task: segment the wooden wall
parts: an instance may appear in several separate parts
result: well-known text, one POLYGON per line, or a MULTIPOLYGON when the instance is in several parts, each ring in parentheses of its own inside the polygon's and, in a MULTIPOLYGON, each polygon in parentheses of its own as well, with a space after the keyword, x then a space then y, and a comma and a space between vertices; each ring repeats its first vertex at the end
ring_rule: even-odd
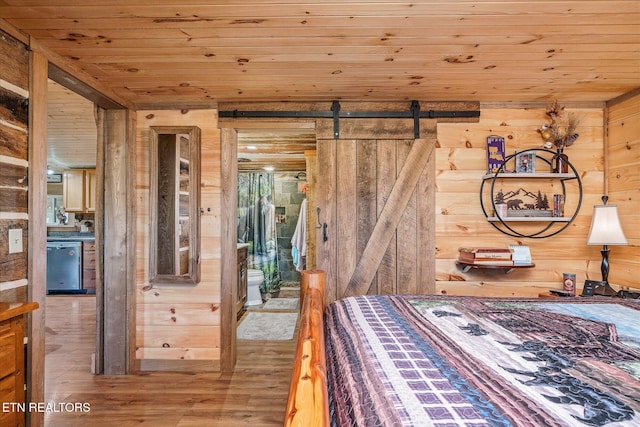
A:
POLYGON ((0 95, 0 301, 27 301, 27 265, 29 216, 28 209, 28 145, 29 55, 25 45, 4 33, 0 32, 0 95), (9 242, 8 237, 9 229, 22 229, 23 250, 19 253, 9 254, 8 248, 9 242))
POLYGON ((608 144, 608 185, 609 203, 618 205, 618 210, 623 230, 628 241, 629 246, 610 246, 610 274, 609 279, 612 284, 640 288, 638 278, 640 270, 640 97, 640 91, 636 91, 632 96, 628 96, 609 102, 607 113, 608 144))
POLYGON ((163 111, 138 111, 136 136, 137 150, 137 208, 138 214, 137 233, 136 356, 142 369, 173 369, 186 367, 219 370, 221 325, 220 320, 221 256, 221 176, 220 133, 217 122, 217 110, 163 111), (149 130, 150 126, 198 126, 201 131, 201 226, 201 282, 196 285, 149 284, 149 175, 150 171, 149 130))
POLYGON ((584 190, 582 207, 574 222, 562 232, 549 238, 539 239, 510 237, 495 230, 485 219, 479 201, 481 178, 486 172, 486 137, 492 134, 505 137, 507 155, 521 149, 542 148, 543 142, 536 130, 549 121, 543 108, 482 108, 479 123, 458 124, 454 123, 440 123, 437 130, 436 171, 436 293, 454 295, 521 296, 536 296, 544 290, 561 287, 562 272, 576 273, 579 290, 586 278, 599 279, 600 250, 585 244, 590 226, 593 205, 601 203, 604 181, 603 108, 566 109, 582 118, 578 130, 580 136, 576 143, 564 151, 580 174, 584 190), (535 268, 519 270, 506 274, 500 272, 473 270, 463 274, 455 264, 459 246, 490 246, 505 247, 510 244, 524 244, 530 247, 535 268))
MULTIPOLYGON (((526 149, 543 148, 543 141, 537 132, 543 123, 548 123, 545 108, 508 108, 482 107, 480 121, 473 123, 438 123, 435 160, 435 191, 423 193, 424 198, 435 198, 431 227, 435 226, 435 285, 412 288, 414 292, 432 292, 453 295, 516 296, 537 297, 539 293, 562 286, 562 273, 576 273, 579 291, 585 279, 600 279, 600 257, 599 248, 586 245, 593 205, 600 204, 604 190, 604 108, 568 108, 567 112, 580 117, 578 141, 565 151, 581 178, 583 189, 582 204, 574 221, 563 231, 547 238, 511 237, 500 232, 487 222, 480 203, 481 177, 486 174, 486 137, 492 134, 505 137, 507 154, 526 149), (510 244, 522 244, 530 247, 535 267, 506 273, 500 270, 471 270, 463 274, 455 263, 460 246, 489 246, 506 247, 510 244)), ((371 168, 366 165, 376 161, 376 154, 382 146, 374 141, 375 149, 367 151, 367 141, 339 141, 331 148, 319 135, 318 156, 318 175, 323 177, 318 186, 319 205, 325 204, 322 215, 338 223, 337 235, 330 234, 342 247, 351 234, 370 235, 379 212, 366 210, 367 203, 372 204, 381 197, 370 197, 362 188, 370 184, 372 193, 383 192, 386 179, 375 183, 383 163, 371 168), (355 224, 345 225, 336 215, 353 217, 355 224), (339 176, 335 183, 327 183, 327 176, 339 176), (346 184, 351 181, 358 182, 351 190, 346 184), (332 187, 326 195, 323 186, 332 187), (340 194, 350 191, 351 197, 340 194), (343 208, 336 207, 342 200, 343 208)), ((352 276, 356 264, 362 261, 365 241, 356 235, 353 248, 336 257, 337 262, 344 263, 355 256, 351 266, 328 264, 328 283, 335 281, 339 298, 349 279, 340 280, 340 274, 352 276)), ((416 247, 409 244, 413 239, 403 238, 393 254, 401 258, 403 248, 413 247, 413 261, 404 268, 398 268, 394 278, 398 283, 385 279, 381 282, 390 285, 393 292, 407 293, 403 289, 406 273, 422 263, 416 247)), ((577 207, 579 197, 577 185, 567 185, 567 215, 577 207)), ((541 224, 522 224, 518 229, 525 235, 540 229, 541 224)), ((323 247, 330 245, 322 243, 318 233, 318 267, 322 268, 323 247)), ((430 224, 417 222, 413 224, 414 237, 430 224)), ((527 189, 536 189, 537 183, 528 183, 527 189)), ((539 161, 539 171, 548 166, 539 161)), ((368 292, 390 292, 382 288, 368 292)))

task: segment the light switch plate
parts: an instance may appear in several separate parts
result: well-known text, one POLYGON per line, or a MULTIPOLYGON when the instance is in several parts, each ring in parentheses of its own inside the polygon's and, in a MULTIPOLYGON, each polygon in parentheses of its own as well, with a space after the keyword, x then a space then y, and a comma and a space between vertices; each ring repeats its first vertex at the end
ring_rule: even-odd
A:
POLYGON ((18 253, 22 252, 23 250, 22 233, 23 229, 9 229, 9 254, 18 253))

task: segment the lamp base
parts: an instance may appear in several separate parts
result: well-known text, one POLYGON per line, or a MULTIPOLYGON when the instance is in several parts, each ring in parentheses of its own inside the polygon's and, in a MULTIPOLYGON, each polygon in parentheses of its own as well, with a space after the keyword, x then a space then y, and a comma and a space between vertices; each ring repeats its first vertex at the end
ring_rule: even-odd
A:
POLYGON ((608 282, 604 281, 603 281, 596 287, 594 291, 594 295, 605 296, 615 296, 619 293, 613 289, 609 284, 608 282))

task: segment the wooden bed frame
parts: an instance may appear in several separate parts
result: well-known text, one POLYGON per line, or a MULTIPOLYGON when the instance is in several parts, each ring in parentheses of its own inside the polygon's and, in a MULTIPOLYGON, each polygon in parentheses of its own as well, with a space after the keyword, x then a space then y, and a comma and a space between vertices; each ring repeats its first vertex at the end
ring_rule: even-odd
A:
POLYGON ((314 427, 329 426, 330 420, 327 382, 323 316, 324 312, 325 289, 326 273, 321 270, 306 270, 301 272, 301 292, 300 296, 301 306, 300 327, 285 417, 284 426, 314 427))

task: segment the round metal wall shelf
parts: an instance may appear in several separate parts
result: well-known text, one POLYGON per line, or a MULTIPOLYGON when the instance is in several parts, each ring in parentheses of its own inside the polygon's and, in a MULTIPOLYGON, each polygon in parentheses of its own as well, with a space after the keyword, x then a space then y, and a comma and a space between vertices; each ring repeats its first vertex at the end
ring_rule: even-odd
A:
MULTIPOLYGON (((511 162, 515 162, 516 156, 522 152, 507 156, 497 171, 483 176, 480 191, 480 201, 483 212, 489 223, 500 232, 513 237, 538 238, 546 238, 556 235, 568 227, 574 220, 578 214, 582 203, 583 194, 582 183, 577 170, 570 161, 566 160, 569 172, 565 173, 556 173, 552 172, 544 173, 539 172, 527 173, 513 173, 505 172, 505 166, 511 162), (503 217, 498 215, 492 216, 488 212, 496 212, 495 199, 495 187, 498 179, 519 180, 557 180, 561 183, 562 192, 565 202, 567 194, 567 183, 575 181, 577 185, 577 192, 578 200, 572 213, 567 216, 550 217, 546 216, 522 217, 503 217), (531 233, 518 232, 518 225, 522 226, 523 223, 540 223, 541 227, 538 231, 531 233), (491 204, 485 204, 483 195, 488 188, 491 204), (491 211, 487 210, 490 206, 491 211)), ((548 166, 550 172, 552 163, 550 159, 557 154, 553 151, 545 149, 529 149, 523 151, 535 153, 537 164, 539 159, 548 166)))

